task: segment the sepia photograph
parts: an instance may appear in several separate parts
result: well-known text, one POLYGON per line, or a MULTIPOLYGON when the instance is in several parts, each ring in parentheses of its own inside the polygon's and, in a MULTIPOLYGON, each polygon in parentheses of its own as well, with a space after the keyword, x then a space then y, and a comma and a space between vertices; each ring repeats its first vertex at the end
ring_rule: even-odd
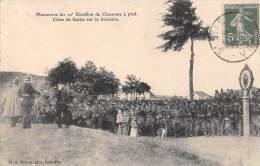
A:
POLYGON ((260 92, 260 83, 259 15, 260 0, 254 0, 87 0, 0 0, 0 166, 260 166, 260 92))

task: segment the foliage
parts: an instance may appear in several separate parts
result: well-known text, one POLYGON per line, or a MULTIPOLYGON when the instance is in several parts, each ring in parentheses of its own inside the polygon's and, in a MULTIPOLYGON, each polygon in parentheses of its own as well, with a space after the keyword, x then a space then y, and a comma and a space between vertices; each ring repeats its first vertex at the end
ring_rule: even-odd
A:
POLYGON ((195 12, 196 8, 192 6, 191 0, 168 0, 167 2, 168 4, 167 13, 163 15, 163 19, 164 25, 171 29, 159 35, 159 37, 163 39, 165 43, 158 47, 164 52, 166 52, 170 50, 179 51, 183 49, 183 47, 188 40, 190 40, 191 46, 191 52, 189 72, 189 96, 190 100, 193 100, 193 72, 194 54, 194 50, 193 46, 195 40, 207 40, 210 36, 209 31, 209 26, 202 26, 202 22, 195 12))
POLYGON ((159 47, 160 48, 165 52, 166 52, 171 49, 175 51, 180 51, 183 47, 186 42, 190 39, 195 40, 204 40, 208 38, 209 34, 208 30, 209 28, 208 26, 204 27, 202 26, 202 22, 195 12, 196 8, 192 6, 192 2, 189 0, 169 0, 168 3, 169 6, 167 10, 169 12, 165 14, 164 13, 163 18, 164 26, 167 26, 171 28, 170 30, 159 35, 159 37, 166 41, 164 44, 159 47))
POLYGON ((137 89, 137 93, 140 94, 144 94, 142 93, 148 92, 152 89, 151 88, 146 82, 140 82, 138 85, 137 89))
POLYGON ((55 106, 56 104, 56 100, 53 87, 49 89, 45 89, 41 90, 41 94, 39 97, 35 99, 33 107, 33 116, 34 121, 39 122, 46 123, 50 123, 54 122, 55 118, 54 120, 56 110, 55 106))
POLYGON ((96 66, 93 62, 89 61, 79 70, 78 77, 79 82, 81 82, 83 87, 89 90, 89 94, 93 96, 94 97, 96 97, 100 95, 110 95, 115 94, 119 91, 120 82, 118 78, 117 79, 113 72, 109 71, 107 71, 104 67, 98 68, 96 66))
POLYGON ((134 75, 127 75, 126 79, 128 80, 125 81, 125 85, 122 86, 122 91, 126 94, 131 94, 131 96, 133 99, 132 95, 135 95, 135 98, 137 98, 137 94, 144 94, 146 92, 150 92, 151 88, 146 82, 140 81, 140 79, 139 79, 134 75))
MULTIPOLYGON (((36 121, 44 123, 51 123, 55 121, 56 105, 56 97, 55 92, 58 91, 54 88, 48 88, 50 89, 45 89, 41 91, 41 95, 40 97, 35 99, 34 105, 33 108, 33 113, 35 121, 36 121)), ((79 117, 84 117, 87 112, 87 105, 90 105, 91 98, 89 94, 88 96, 88 91, 85 90, 80 88, 81 87, 79 82, 77 82, 66 85, 64 90, 65 90, 72 100, 68 103, 69 111, 72 112, 73 119, 77 119, 79 117)))
POLYGON ((68 58, 67 58, 62 61, 58 62, 57 66, 56 66, 52 68, 48 71, 48 77, 47 77, 50 82, 51 85, 54 86, 60 83, 66 84, 75 82, 76 78, 77 78, 77 74, 78 70, 75 62, 68 58))
POLYGON ((93 88, 95 94, 99 95, 103 95, 116 94, 118 92, 120 83, 119 79, 117 78, 116 77, 113 72, 109 72, 104 68, 100 68, 97 74, 98 76, 98 78, 97 78, 93 88))
POLYGON ((65 84, 65 90, 72 100, 68 103, 69 111, 71 111, 73 120, 77 122, 79 119, 83 119, 91 115, 91 111, 89 111, 89 107, 94 103, 99 95, 112 95, 117 93, 119 89, 120 82, 113 72, 107 70, 103 67, 99 69, 92 61, 87 61, 85 65, 78 70, 76 65, 73 61, 69 59, 65 59, 57 64, 57 66, 51 69, 48 74, 48 78, 51 83, 51 87, 47 89, 42 90, 41 96, 35 100, 34 109, 34 116, 37 121, 45 122, 47 123, 55 121, 56 103, 56 98, 55 93, 57 86, 57 84, 61 83, 65 84))
POLYGON ((112 95, 117 93, 119 89, 120 83, 119 79, 117 78, 113 72, 107 70, 103 67, 98 68, 93 62, 89 61, 86 62, 85 65, 78 69, 75 62, 74 62, 68 58, 67 58, 58 63, 57 66, 49 70, 48 75, 48 79, 53 87, 60 83, 66 84, 70 84, 78 87, 75 89, 78 93, 80 89, 80 91, 84 91, 85 96, 87 92, 87 95, 91 96, 92 100, 94 100, 100 95, 112 95))

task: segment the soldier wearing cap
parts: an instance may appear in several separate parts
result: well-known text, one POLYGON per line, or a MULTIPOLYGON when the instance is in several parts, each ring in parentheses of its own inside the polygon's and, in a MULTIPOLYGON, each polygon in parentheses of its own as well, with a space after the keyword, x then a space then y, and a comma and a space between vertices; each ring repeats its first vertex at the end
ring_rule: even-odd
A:
POLYGON ((224 104, 222 101, 221 103, 217 105, 217 117, 218 131, 218 135, 223 135, 224 131, 224 122, 225 124, 224 117, 224 104))
POLYGON ((194 116, 195 114, 194 119, 194 135, 197 136, 198 136, 201 124, 201 117, 200 112, 201 110, 199 109, 201 109, 199 104, 197 103, 195 103, 194 106, 194 114, 195 112, 194 116))
POLYGON ((40 92, 34 89, 31 84, 31 78, 28 74, 25 78, 25 80, 23 86, 21 87, 22 103, 22 112, 23 110, 22 121, 23 127, 24 129, 29 128, 31 128, 31 117, 32 107, 34 103, 34 95, 40 95, 40 92))
POLYGON ((187 122, 186 125, 187 123, 186 130, 186 136, 192 136, 193 128, 193 122, 194 124, 193 119, 192 113, 189 103, 186 103, 185 106, 185 121, 187 122))
POLYGON ((72 119, 72 115, 70 111, 68 110, 68 106, 67 104, 70 100, 70 98, 68 94, 65 89, 65 86, 62 84, 58 84, 57 90, 55 96, 56 94, 56 100, 57 98, 56 105, 56 114, 58 126, 60 129, 62 126, 62 124, 65 124, 66 129, 71 123, 72 119))

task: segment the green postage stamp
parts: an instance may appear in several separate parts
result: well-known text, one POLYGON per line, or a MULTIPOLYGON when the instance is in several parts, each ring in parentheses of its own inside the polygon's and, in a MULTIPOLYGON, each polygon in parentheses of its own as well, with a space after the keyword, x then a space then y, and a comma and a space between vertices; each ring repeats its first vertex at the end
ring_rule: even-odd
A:
POLYGON ((227 4, 225 5, 224 6, 224 33, 225 37, 224 38, 224 42, 226 46, 254 46, 258 44, 258 40, 259 18, 259 5, 257 4, 227 4))

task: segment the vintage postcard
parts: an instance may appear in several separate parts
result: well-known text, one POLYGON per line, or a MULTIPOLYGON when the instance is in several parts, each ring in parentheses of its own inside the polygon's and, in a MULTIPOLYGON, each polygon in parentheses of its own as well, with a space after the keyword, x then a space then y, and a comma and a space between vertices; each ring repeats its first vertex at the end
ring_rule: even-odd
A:
POLYGON ((73 0, 0 0, 0 166, 260 166, 260 51, 259 44, 260 0, 73 0))

